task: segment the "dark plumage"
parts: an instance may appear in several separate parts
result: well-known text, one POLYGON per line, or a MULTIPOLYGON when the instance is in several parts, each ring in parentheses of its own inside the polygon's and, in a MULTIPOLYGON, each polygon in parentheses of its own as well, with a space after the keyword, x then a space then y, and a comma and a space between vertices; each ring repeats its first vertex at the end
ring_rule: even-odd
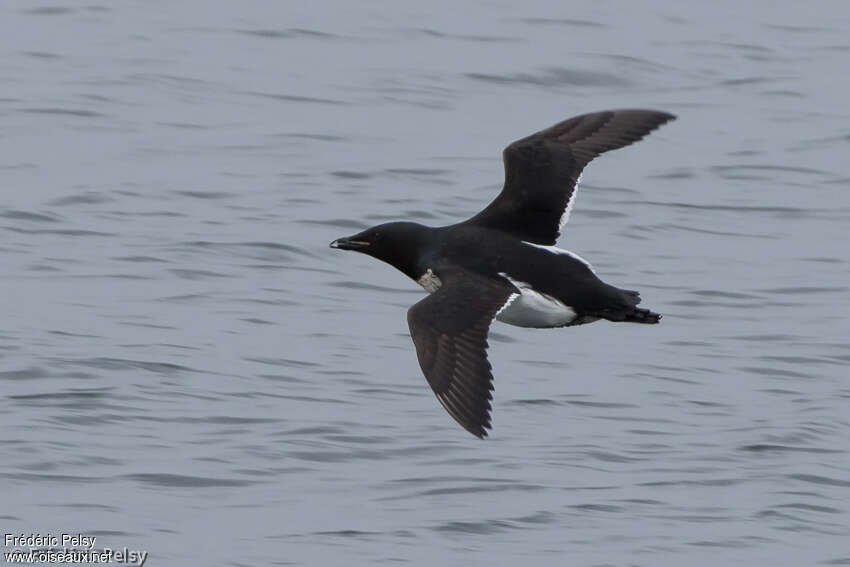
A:
POLYGON ((657 324, 662 315, 638 307, 639 292, 617 288, 600 281, 588 263, 573 253, 553 247, 568 216, 582 169, 599 154, 634 143, 675 116, 650 110, 615 110, 576 116, 509 145, 504 151, 505 181, 502 191, 482 212, 458 224, 434 228, 408 222, 386 223, 331 243, 331 247, 358 251, 389 263, 419 283, 431 294, 408 310, 408 322, 422 371, 444 408, 466 429, 478 437, 485 437, 490 426, 492 371, 486 356, 488 328, 494 317, 513 325, 545 328, 577 325, 602 320, 657 324))

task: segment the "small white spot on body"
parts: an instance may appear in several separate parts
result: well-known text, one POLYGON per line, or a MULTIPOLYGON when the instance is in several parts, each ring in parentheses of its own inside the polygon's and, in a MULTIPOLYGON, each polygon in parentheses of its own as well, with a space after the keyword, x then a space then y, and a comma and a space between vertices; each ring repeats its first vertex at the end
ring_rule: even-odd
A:
POLYGON ((578 255, 570 251, 559 248, 555 246, 551 246, 541 245, 525 241, 523 241, 523 244, 544 250, 550 253, 555 254, 567 255, 585 264, 591 271, 595 273, 590 263, 578 255))
POLYGON ((417 283, 423 287, 428 293, 434 293, 441 287, 442 283, 440 279, 433 272, 431 268, 428 268, 426 272, 417 280, 417 283))
POLYGON ((512 294, 500 310, 496 313, 495 318, 505 323, 522 327, 546 328, 563 326, 569 324, 575 319, 576 313, 572 308, 552 297, 534 290, 528 283, 515 280, 503 272, 499 275, 509 280, 521 292, 512 294))

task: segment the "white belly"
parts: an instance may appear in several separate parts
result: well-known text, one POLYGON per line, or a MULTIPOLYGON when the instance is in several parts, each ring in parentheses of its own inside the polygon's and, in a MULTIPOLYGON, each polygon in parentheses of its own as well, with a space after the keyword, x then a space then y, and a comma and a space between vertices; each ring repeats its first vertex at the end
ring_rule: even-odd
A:
POLYGON ((520 294, 513 294, 506 303, 496 314, 496 320, 515 326, 541 328, 559 327, 569 324, 575 319, 576 313, 572 308, 550 296, 533 290, 528 283, 514 280, 504 274, 501 274, 520 290, 520 294))

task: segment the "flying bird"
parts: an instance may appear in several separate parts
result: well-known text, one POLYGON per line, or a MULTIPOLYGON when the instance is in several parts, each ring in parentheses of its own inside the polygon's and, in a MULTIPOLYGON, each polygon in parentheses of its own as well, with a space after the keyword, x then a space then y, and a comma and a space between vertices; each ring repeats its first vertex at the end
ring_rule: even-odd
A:
POLYGON ((568 219, 583 168, 600 154, 632 144, 675 117, 669 113, 647 110, 613 110, 576 116, 510 144, 503 152, 505 179, 501 192, 486 208, 468 220, 442 227, 430 227, 411 222, 390 222, 332 242, 329 247, 360 252, 392 265, 422 286, 430 294, 408 310, 408 324, 421 369, 441 404, 463 428, 482 439, 490 428, 493 378, 487 355, 489 326, 494 319, 519 327, 552 328, 579 325, 601 320, 650 324, 658 323, 662 315, 637 307, 641 300, 638 292, 617 288, 600 280, 587 260, 554 245, 568 219))

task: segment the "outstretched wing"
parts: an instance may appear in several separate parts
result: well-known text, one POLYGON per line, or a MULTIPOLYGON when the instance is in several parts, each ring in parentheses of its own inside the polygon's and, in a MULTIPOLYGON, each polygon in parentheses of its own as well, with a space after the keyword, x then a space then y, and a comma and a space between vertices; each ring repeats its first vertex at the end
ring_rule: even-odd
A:
POLYGON ((511 233, 526 241, 544 245, 553 245, 559 236, 561 227, 566 222, 579 177, 584 167, 598 155, 636 142, 661 125, 675 118, 672 114, 648 110, 614 110, 576 116, 511 144, 504 150, 505 180, 503 190, 484 210, 466 222, 511 233))
POLYGON ((412 306, 408 312, 408 323, 422 371, 441 404, 458 423, 471 433, 481 438, 487 435, 486 429, 490 427, 490 413, 493 386, 491 368, 486 354, 489 325, 496 314, 517 291, 507 280, 488 278, 460 268, 451 268, 437 273, 442 284, 439 290, 412 306))

